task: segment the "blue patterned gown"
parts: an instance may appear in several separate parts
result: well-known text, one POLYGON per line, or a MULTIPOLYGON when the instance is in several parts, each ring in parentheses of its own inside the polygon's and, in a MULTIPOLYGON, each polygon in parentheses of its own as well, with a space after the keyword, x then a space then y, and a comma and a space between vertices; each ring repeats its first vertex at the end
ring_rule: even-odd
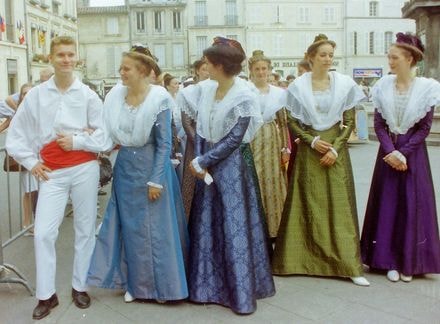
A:
POLYGON ((210 143, 196 134, 195 152, 200 166, 212 175, 214 181, 210 186, 201 181, 197 182, 190 219, 190 235, 191 241, 189 282, 190 300, 203 303, 217 303, 229 307, 234 311, 242 314, 251 313, 256 310, 256 300, 274 295, 275 291, 267 249, 266 234, 263 224, 263 219, 258 203, 254 181, 244 160, 239 148, 249 123, 249 117, 240 117, 237 123, 223 139, 216 143, 210 143))
POLYGON ((185 268, 185 262, 187 258, 188 240, 185 217, 177 177, 170 160, 171 144, 171 114, 169 109, 158 114, 157 119, 146 144, 141 147, 130 147, 122 146, 118 154, 114 169, 112 192, 98 237, 89 272, 88 281, 89 285, 107 288, 119 288, 130 292, 133 297, 141 299, 176 300, 188 297, 185 268), (155 201, 148 200, 148 181, 163 185, 161 196, 155 201))

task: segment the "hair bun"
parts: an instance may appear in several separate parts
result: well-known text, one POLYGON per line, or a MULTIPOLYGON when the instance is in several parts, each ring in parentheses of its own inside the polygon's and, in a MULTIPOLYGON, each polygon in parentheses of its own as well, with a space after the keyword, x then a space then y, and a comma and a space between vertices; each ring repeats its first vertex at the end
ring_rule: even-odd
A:
POLYGON ((328 40, 328 37, 324 34, 321 33, 316 36, 315 37, 313 43, 315 43, 321 41, 328 40))
POLYGON ((264 56, 264 51, 262 50, 254 50, 252 53, 252 57, 264 56))

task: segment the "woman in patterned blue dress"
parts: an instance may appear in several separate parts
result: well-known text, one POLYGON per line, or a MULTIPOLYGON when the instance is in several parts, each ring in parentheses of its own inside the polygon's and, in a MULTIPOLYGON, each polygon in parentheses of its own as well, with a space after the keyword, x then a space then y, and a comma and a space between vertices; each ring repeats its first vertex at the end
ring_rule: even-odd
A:
POLYGON ((187 104, 195 103, 197 107, 197 129, 195 149, 195 158, 191 164, 192 173, 200 179, 197 183, 190 218, 190 260, 188 286, 191 301, 203 303, 216 303, 229 307, 236 313, 247 314, 256 311, 256 300, 274 295, 275 291, 271 272, 267 246, 267 236, 258 202, 254 180, 240 150, 240 144, 249 142, 263 122, 255 94, 247 82, 235 77, 241 70, 241 63, 245 58, 245 53, 238 42, 224 38, 216 37, 213 45, 204 51, 211 79, 199 83, 187 104))

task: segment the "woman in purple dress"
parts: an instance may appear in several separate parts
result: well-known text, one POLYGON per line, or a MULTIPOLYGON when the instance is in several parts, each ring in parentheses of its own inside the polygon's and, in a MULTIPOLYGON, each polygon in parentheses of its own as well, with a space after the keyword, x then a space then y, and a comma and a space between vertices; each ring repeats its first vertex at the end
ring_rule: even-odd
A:
POLYGON ((436 80, 413 76, 412 69, 423 57, 424 47, 417 37, 410 34, 399 33, 395 44, 390 47, 388 54, 389 65, 393 75, 388 75, 379 80, 372 90, 372 97, 376 108, 374 120, 375 129, 380 145, 372 181, 361 241, 361 250, 364 263, 374 269, 387 270, 387 278, 394 282, 401 280, 407 282, 411 281, 413 275, 432 273, 440 273, 440 244, 433 184, 425 141, 430 131, 433 117, 434 107, 440 103, 440 85, 436 80))
POLYGON ((202 81, 196 85, 193 92, 185 97, 188 105, 196 105, 197 117, 197 130, 195 138, 195 159, 191 162, 190 169, 200 179, 197 183, 190 216, 190 268, 188 282, 191 301, 202 303, 216 303, 229 307, 237 313, 244 314, 256 311, 256 299, 272 296, 275 292, 271 272, 263 217, 259 206, 255 182, 240 150, 240 144, 250 142, 263 122, 256 95, 247 82, 235 76, 241 71, 241 63, 245 58, 245 54, 240 44, 233 40, 217 37, 213 45, 204 51, 211 80, 202 81))

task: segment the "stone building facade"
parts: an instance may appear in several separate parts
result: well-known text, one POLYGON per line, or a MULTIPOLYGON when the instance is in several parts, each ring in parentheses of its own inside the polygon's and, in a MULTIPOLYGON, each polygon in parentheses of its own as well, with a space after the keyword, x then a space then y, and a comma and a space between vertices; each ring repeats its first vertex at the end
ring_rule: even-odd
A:
POLYGON ((403 17, 414 19, 416 23, 416 32, 421 37, 422 41, 425 45, 425 59, 422 67, 424 76, 435 78, 440 82, 440 2, 435 0, 411 0, 406 2, 402 9, 403 17))

